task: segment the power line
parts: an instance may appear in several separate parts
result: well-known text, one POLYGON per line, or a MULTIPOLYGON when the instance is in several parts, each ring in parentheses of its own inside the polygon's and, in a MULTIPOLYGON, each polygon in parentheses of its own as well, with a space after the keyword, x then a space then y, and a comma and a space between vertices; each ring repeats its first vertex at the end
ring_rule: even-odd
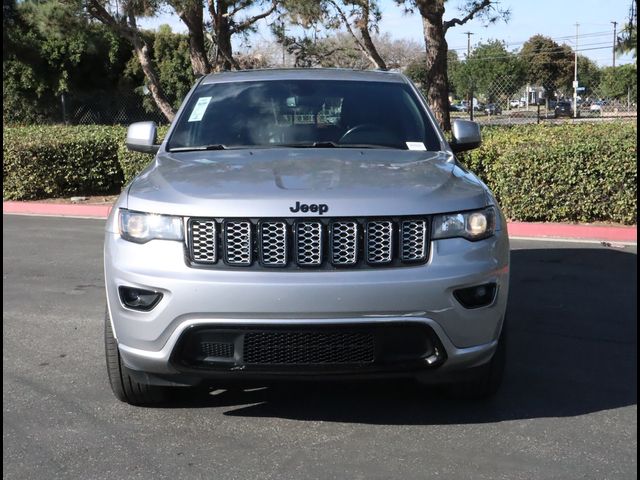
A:
MULTIPOLYGON (((611 35, 611 30, 606 31, 601 31, 585 33, 580 35, 581 38, 603 37, 611 35)), ((548 37, 544 37, 555 41, 570 40, 574 40, 576 35, 569 35, 571 36, 548 37)), ((517 46, 525 44, 529 39, 521 41, 507 42, 504 43, 505 46, 517 46)), ((468 48, 465 46, 455 47, 449 48, 449 50, 459 51, 463 51, 468 48)), ((462 32, 465 34, 468 32, 462 32)))

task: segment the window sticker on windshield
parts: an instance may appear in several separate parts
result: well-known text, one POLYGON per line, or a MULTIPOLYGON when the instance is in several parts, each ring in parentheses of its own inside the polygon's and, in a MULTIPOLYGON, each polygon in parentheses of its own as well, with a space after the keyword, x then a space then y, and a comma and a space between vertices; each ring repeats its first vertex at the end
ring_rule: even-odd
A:
POLYGON ((200 97, 194 107, 188 120, 188 122, 194 122, 201 121, 203 117, 207 107, 212 97, 200 97))
POLYGON ((407 148, 410 150, 417 150, 424 151, 427 149, 426 148, 423 142, 406 142, 407 148))

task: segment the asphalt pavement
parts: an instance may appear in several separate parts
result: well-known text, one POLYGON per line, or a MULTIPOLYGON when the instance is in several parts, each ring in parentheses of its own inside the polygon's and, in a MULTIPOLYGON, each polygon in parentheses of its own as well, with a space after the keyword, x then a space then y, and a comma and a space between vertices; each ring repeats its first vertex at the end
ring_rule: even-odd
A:
POLYGON ((635 247, 547 241, 512 241, 512 281, 508 316, 510 324, 506 380, 497 398, 488 402, 453 401, 438 391, 396 382, 344 385, 318 383, 235 391, 220 390, 183 399, 163 408, 136 408, 116 401, 107 384, 103 347, 104 280, 102 269, 102 220, 3 215, 3 479, 165 479, 472 479, 631 479, 637 477, 637 259, 635 247))

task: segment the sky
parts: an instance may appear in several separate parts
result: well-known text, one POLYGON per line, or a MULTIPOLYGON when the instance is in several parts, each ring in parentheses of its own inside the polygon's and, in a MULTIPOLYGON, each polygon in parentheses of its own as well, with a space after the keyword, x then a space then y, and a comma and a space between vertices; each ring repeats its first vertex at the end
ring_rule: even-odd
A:
MULTIPOLYGON (((575 43, 576 25, 578 22, 578 48, 580 53, 592 59, 600 66, 608 66, 612 65, 613 21, 618 21, 618 32, 626 23, 631 0, 501 0, 500 6, 511 10, 510 20, 506 23, 502 21, 486 27, 480 21, 472 20, 464 25, 451 28, 447 34, 447 41, 450 49, 454 49, 462 56, 467 50, 467 36, 464 32, 471 31, 471 45, 491 39, 498 39, 507 43, 509 49, 516 50, 532 35, 541 34, 553 38, 559 43, 566 43, 573 48, 575 43)), ((423 43, 421 17, 416 13, 407 15, 393 0, 379 0, 382 12, 381 33, 387 33, 393 38, 411 39, 423 43)), ((186 32, 186 28, 174 13, 168 11, 156 19, 145 19, 140 23, 143 28, 156 28, 161 24, 169 24, 175 32, 186 32)), ((273 41, 266 22, 262 21, 255 38, 251 40, 253 44, 265 41, 273 41)), ((461 16, 457 7, 465 0, 449 0, 446 5, 445 19, 461 16)), ((617 65, 634 62, 632 55, 617 55, 616 60, 617 65)))

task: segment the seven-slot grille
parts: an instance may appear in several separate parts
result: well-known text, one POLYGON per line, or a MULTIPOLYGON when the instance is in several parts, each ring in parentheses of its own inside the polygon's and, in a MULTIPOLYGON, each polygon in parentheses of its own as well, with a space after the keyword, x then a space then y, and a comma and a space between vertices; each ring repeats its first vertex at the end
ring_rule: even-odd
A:
POLYGON ((205 266, 221 263, 231 266, 249 266, 256 264, 266 267, 279 267, 296 266, 309 268, 361 266, 378 266, 423 263, 427 260, 429 244, 429 223, 427 218, 363 219, 264 219, 260 220, 238 219, 223 220, 210 218, 189 218, 187 225, 187 242, 189 259, 192 264, 205 266))

